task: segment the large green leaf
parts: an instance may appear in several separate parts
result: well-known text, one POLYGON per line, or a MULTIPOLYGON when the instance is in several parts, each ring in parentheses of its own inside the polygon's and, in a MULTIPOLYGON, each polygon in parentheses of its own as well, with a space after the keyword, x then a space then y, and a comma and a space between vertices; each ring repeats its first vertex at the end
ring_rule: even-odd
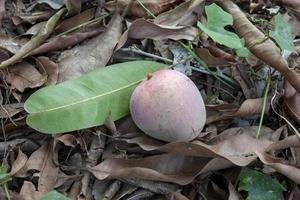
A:
POLYGON ((241 191, 247 191, 249 196, 245 199, 248 200, 275 200, 282 199, 282 193, 285 189, 278 181, 278 180, 264 174, 255 170, 254 170, 247 168, 243 168, 240 174, 239 179, 239 183, 238 190, 241 191))
POLYGON ((275 16, 275 29, 274 31, 270 31, 269 35, 273 38, 282 50, 288 50, 292 52, 295 52, 296 50, 294 46, 293 41, 294 36, 292 34, 291 28, 289 24, 284 20, 282 15, 280 13, 275 16))
POLYGON ((147 74, 166 67, 164 64, 147 61, 133 61, 109 66, 94 71, 77 79, 64 82, 55 86, 51 86, 40 89, 29 97, 25 103, 24 108, 30 114, 27 118, 27 124, 38 131, 45 133, 59 133, 72 131, 95 126, 103 124, 110 113, 113 120, 119 119, 129 113, 129 101, 134 88, 145 78, 147 74))
POLYGON ((205 26, 200 22, 197 24, 199 28, 203 31, 216 42, 220 44, 224 45, 230 48, 238 50, 241 56, 247 57, 249 53, 247 49, 244 48, 244 45, 242 41, 238 36, 238 35, 232 32, 225 30, 225 26, 232 25, 233 25, 233 20, 232 15, 226 12, 220 7, 214 3, 210 5, 205 7, 205 9, 207 17, 207 25, 205 26))

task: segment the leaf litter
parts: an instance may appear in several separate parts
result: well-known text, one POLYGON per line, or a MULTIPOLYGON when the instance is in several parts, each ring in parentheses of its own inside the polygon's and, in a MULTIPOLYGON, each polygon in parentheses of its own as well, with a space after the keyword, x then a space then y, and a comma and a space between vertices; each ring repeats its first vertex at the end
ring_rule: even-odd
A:
MULTIPOLYGON (((249 2, 224 0, 153 1, 143 0, 134 1, 126 0, 113 1, 71 1, 19 1, 15 4, 0 0, 0 22, 1 26, 0 45, 1 90, 0 94, 1 114, 0 150, 1 154, 0 186, 0 198, 33 200, 44 199, 104 199, 108 200, 135 199, 262 199, 298 199, 300 179, 299 160, 300 139, 297 134, 300 122, 299 37, 300 3, 290 0, 249 2), (128 114, 128 100, 123 89, 119 94, 110 91, 112 100, 106 101, 108 108, 118 109, 118 113, 83 104, 75 110, 63 110, 59 113, 50 113, 62 102, 71 102, 75 93, 82 96, 103 87, 108 90, 123 79, 130 82, 129 77, 134 77, 139 69, 124 70, 118 77, 111 73, 93 82, 87 78, 103 69, 111 69, 114 64, 141 60, 153 61, 162 68, 169 65, 176 70, 183 71, 192 79, 200 91, 206 105, 207 112, 206 125, 199 137, 192 141, 167 143, 151 138, 138 129, 128 114), (60 91, 61 84, 70 84, 69 79, 76 83, 79 77, 83 80, 80 92, 71 87, 64 91, 60 91), (56 135, 46 135, 42 133, 50 129, 57 134, 57 127, 62 131, 56 135), (49 88, 57 89, 57 93, 47 97, 49 88), (224 79, 225 83, 216 78, 211 72, 224 79), (36 99, 29 98, 35 91, 36 99), (270 79, 270 88, 265 87, 270 79), (265 116, 260 126, 261 116, 265 116), (28 123, 32 128, 25 124, 25 117, 28 123)), ((141 78, 147 75, 140 73, 141 78)))

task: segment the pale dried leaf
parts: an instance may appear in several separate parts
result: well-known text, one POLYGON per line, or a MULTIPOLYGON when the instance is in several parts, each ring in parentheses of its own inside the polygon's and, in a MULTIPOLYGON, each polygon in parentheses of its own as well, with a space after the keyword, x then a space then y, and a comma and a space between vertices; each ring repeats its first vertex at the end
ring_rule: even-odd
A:
POLYGON ((129 28, 128 32, 128 36, 129 38, 138 39, 144 39, 146 38, 156 40, 170 39, 177 40, 185 39, 186 40, 192 40, 196 37, 198 33, 198 29, 194 27, 188 26, 171 26, 159 25, 155 24, 143 19, 138 19, 133 22, 129 28))
POLYGON ((121 35, 122 29, 122 19, 120 15, 116 14, 111 20, 106 31, 98 36, 93 38, 86 43, 80 46, 77 46, 69 50, 63 52, 60 56, 58 60, 59 67, 60 71, 59 76, 59 82, 62 82, 66 80, 73 79, 89 72, 97 68, 104 67, 108 62, 119 39, 121 35))
POLYGON ((47 82, 46 80, 45 85, 55 85, 57 83, 59 70, 58 68, 58 64, 50 60, 48 57, 41 56, 36 58, 37 64, 37 65, 45 71, 47 75, 47 82))
POLYGON ((1 105, 0 108, 0 118, 10 118, 24 110, 23 105, 25 104, 21 103, 13 103, 11 104, 1 105))
POLYGON ((27 62, 21 62, 9 68, 9 72, 7 76, 6 77, 6 81, 11 84, 11 88, 19 90, 21 92, 25 92, 23 91, 27 88, 34 88, 38 87, 42 85, 47 81, 47 77, 45 74, 41 74, 33 65, 27 62))

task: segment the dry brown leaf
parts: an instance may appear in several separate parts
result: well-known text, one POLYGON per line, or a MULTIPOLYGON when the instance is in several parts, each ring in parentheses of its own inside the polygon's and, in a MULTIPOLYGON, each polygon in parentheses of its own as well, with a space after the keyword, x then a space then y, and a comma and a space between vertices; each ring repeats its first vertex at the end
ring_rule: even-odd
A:
POLYGON ((58 70, 58 64, 50 60, 48 57, 40 56, 41 57, 37 57, 36 60, 37 65, 45 71, 47 75, 47 82, 46 80, 45 85, 55 85, 57 83, 58 77, 59 68, 58 70))
POLYGON ((76 0, 65 0, 65 4, 68 11, 67 15, 69 16, 70 15, 75 15, 80 13, 81 9, 81 3, 83 2, 76 0))
POLYGON ((276 0, 276 2, 281 4, 292 9, 297 11, 300 12, 300 4, 299 0, 276 0))
POLYGON ((41 74, 33 65, 27 62, 21 62, 9 68, 9 72, 7 76, 6 77, 6 81, 10 84, 12 89, 16 89, 23 93, 26 88, 34 88, 38 87, 42 85, 46 82, 47 78, 46 74, 41 74))
POLYGON ((0 26, 2 26, 2 19, 5 12, 5 0, 0 0, 0 26))
POLYGON ((21 197, 25 200, 36 200, 41 199, 39 198, 43 195, 42 194, 36 191, 35 188, 35 187, 32 182, 26 181, 24 181, 24 182, 21 189, 20 194, 21 197))
POLYGON ((176 200, 189 200, 187 197, 178 192, 174 192, 173 195, 173 199, 176 200))
POLYGON ((228 185, 229 195, 228 200, 241 200, 243 199, 240 195, 235 189, 231 182, 230 181, 228 185))
POLYGON ((21 151, 21 149, 18 150, 18 155, 16 160, 13 162, 10 172, 6 175, 11 176, 12 176, 19 172, 25 165, 28 159, 26 155, 21 151))
POLYGON ((84 146, 84 140, 83 142, 82 138, 78 138, 73 135, 69 134, 65 134, 61 136, 55 138, 55 142, 58 141, 62 142, 64 145, 69 146, 74 148, 75 146, 79 144, 83 150, 84 146))
POLYGON ((25 104, 21 103, 13 103, 11 104, 1 105, 0 108, 0 118, 10 118, 24 110, 23 105, 25 104))
POLYGON ((201 5, 204 5, 205 0, 190 0, 192 1, 187 1, 182 3, 178 6, 171 10, 163 13, 159 15, 154 19, 154 23, 162 25, 174 26, 179 25, 193 25, 198 19, 197 13, 201 12, 204 9, 199 7, 201 7, 201 5), (189 22, 191 23, 186 23, 189 22))
POLYGON ((44 54, 50 52, 64 49, 72 47, 77 44, 83 41, 88 38, 92 37, 104 31, 105 30, 101 28, 101 29, 89 31, 87 32, 79 32, 71 33, 67 35, 56 38, 54 38, 47 42, 43 44, 42 45, 31 52, 30 55, 44 54))
POLYGON ((90 8, 92 9, 88 9, 79 14, 72 17, 64 20, 55 28, 54 32, 57 33, 61 33, 71 29, 78 26, 79 25, 84 23, 94 18, 96 10, 96 8, 90 8))
POLYGON ((0 35, 0 47, 7 50, 12 53, 14 53, 14 54, 18 52, 25 43, 26 45, 27 40, 26 39, 22 39, 10 37, 8 36, 0 35))
POLYGON ((211 54, 211 52, 206 48, 196 48, 195 51, 199 58, 205 62, 209 67, 218 67, 222 66, 227 65, 229 64, 227 60, 221 57, 217 57, 211 54))
POLYGON ((59 76, 59 81, 57 82, 62 82, 66 80, 73 79, 91 71, 97 68, 100 68, 105 66, 109 60, 118 41, 121 35, 122 29, 122 19, 120 15, 116 14, 111 20, 106 31, 98 36, 93 38, 81 46, 77 46, 69 50, 64 51, 60 56, 58 60, 59 67, 60 71, 59 76))
POLYGON ((259 151, 256 152, 256 153, 260 160, 266 165, 271 167, 278 172, 284 175, 293 181, 298 184, 300 184, 300 171, 299 167, 291 165, 281 159, 275 158, 271 156, 266 153, 259 151))
POLYGON ((8 59, 9 59, 10 55, 8 51, 5 49, 1 47, 0 48, 0 63, 8 59))
POLYGON ((267 39, 267 40, 259 44, 256 42, 264 40, 266 36, 255 26, 249 21, 244 13, 240 9, 236 4, 229 0, 216 0, 217 3, 226 11, 230 13, 233 17, 233 26, 235 30, 240 37, 245 39, 245 44, 254 55, 272 67, 280 72, 284 78, 292 84, 299 93, 300 91, 300 76, 295 73, 294 70, 290 69, 286 60, 282 56, 279 49, 276 45, 271 39, 267 39))
POLYGON ((190 26, 172 26, 158 25, 150 22, 144 19, 138 19, 133 22, 129 28, 128 32, 128 36, 129 38, 138 39, 144 39, 146 38, 156 40, 170 39, 177 40, 185 39, 186 40, 192 40, 196 37, 198 33, 198 29, 195 28, 190 26))
POLYGON ((47 22, 45 21, 41 22, 40 22, 34 25, 27 30, 24 34, 25 35, 34 35, 38 34, 39 30, 43 27, 44 27, 47 22))
MULTIPOLYGON (((142 0, 143 5, 148 9, 155 15, 159 14, 169 9, 175 5, 181 2, 183 2, 183 0, 142 0)), ((149 15, 148 14, 145 10, 137 1, 133 1, 132 4, 127 12, 127 15, 131 15, 137 17, 146 17, 149 15)), ((118 0, 117 3, 119 11, 122 12, 130 2, 132 0, 118 0)), ((109 10, 110 11, 114 11, 115 9, 115 1, 109 1, 105 3, 104 8, 109 10)))
POLYGON ((46 142, 47 148, 45 154, 43 154, 42 162, 43 160, 42 166, 40 170, 40 175, 38 185, 38 189, 39 193, 44 194, 54 189, 54 187, 58 177, 59 168, 54 164, 53 159, 53 158, 57 156, 54 155, 53 143, 51 141, 47 144, 46 142))
POLYGON ((130 160, 117 158, 113 158, 107 159, 98 165, 89 170, 99 179, 102 180, 108 178, 128 178, 139 179, 163 181, 167 182, 171 182, 184 185, 190 183, 193 179, 201 170, 210 159, 208 158, 193 157, 189 156, 184 156, 172 154, 161 154, 163 155, 152 156, 141 159, 134 159, 130 160))
POLYGON ((284 19, 290 24, 292 31, 292 32, 295 36, 299 36, 300 34, 300 12, 297 12, 293 10, 288 10, 283 16, 284 19))
MULTIPOLYGON (((237 108, 232 105, 227 104, 223 105, 222 104, 218 105, 206 105, 207 111, 207 118, 206 122, 207 124, 222 120, 229 119, 236 117, 243 117, 257 115, 261 113, 263 105, 263 100, 262 98, 259 98, 255 99, 249 99, 245 100, 239 108, 237 108)), ((269 110, 270 105, 268 103, 266 107, 265 113, 267 113, 269 110)))
POLYGON ((275 132, 268 128, 263 126, 261 133, 263 133, 259 139, 255 139, 256 133, 258 127, 254 126, 255 127, 239 128, 231 128, 224 131, 214 138, 205 143, 196 140, 191 142, 176 142, 164 144, 147 136, 143 135, 142 136, 123 140, 129 143, 134 143, 139 145, 143 149, 147 151, 151 151, 156 150, 176 154, 190 156, 212 157, 211 158, 219 157, 227 159, 236 165, 241 166, 246 166, 256 159, 257 157, 254 152, 257 151, 263 151, 268 148, 268 146, 272 144, 271 135, 275 132))
POLYGON ((24 23, 36 24, 34 23, 47 20, 56 13, 55 12, 51 10, 46 10, 48 11, 39 11, 31 13, 28 15, 23 15, 13 16, 12 19, 13 23, 17 26, 24 23))
MULTIPOLYGON (((300 124, 300 104, 299 106, 300 98, 300 93, 296 91, 294 87, 287 81, 286 82, 285 80, 283 89, 284 93, 283 96, 285 107, 290 116, 299 124, 300 124)), ((300 74, 299 72, 296 74, 300 74)))
POLYGON ((60 19, 64 13, 65 13, 66 9, 62 9, 55 14, 55 15, 50 18, 42 29, 40 29, 39 33, 29 41, 23 46, 21 48, 16 54, 9 59, 0 63, 0 69, 3 69, 18 62, 20 60, 25 57, 33 50, 42 44, 50 35, 54 29, 60 19))

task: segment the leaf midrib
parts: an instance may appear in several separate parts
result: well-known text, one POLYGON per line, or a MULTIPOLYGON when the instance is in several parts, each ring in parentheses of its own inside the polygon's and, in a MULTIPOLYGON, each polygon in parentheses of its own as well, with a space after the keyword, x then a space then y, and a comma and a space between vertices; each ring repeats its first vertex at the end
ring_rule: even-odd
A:
POLYGON ((72 106, 82 103, 86 102, 91 101, 98 98, 103 97, 107 95, 109 95, 115 92, 117 92, 124 89, 128 88, 134 85, 139 83, 140 82, 144 80, 142 79, 140 80, 139 80, 127 85, 108 92, 103 93, 99 95, 97 95, 93 97, 85 99, 69 104, 61 106, 56 107, 51 109, 49 109, 42 111, 36 112, 32 112, 29 114, 39 114, 45 112, 50 112, 52 111, 61 109, 72 106))

